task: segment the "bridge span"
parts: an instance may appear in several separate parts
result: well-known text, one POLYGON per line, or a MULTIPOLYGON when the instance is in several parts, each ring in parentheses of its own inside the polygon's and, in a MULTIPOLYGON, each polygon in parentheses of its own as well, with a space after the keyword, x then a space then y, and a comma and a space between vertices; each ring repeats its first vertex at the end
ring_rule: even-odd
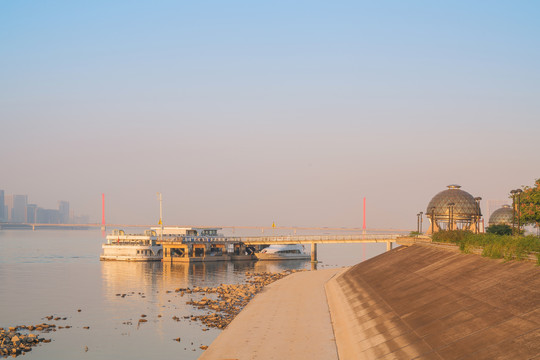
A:
POLYGON ((164 257, 168 259, 173 252, 179 247, 183 248, 184 257, 188 254, 189 248, 196 247, 202 249, 204 258, 207 250, 212 247, 220 247, 225 250, 226 245, 247 247, 246 246, 286 244, 309 244, 311 247, 311 258, 312 262, 317 262, 317 244, 358 243, 386 243, 388 251, 392 249, 392 243, 404 238, 403 234, 394 233, 390 234, 368 234, 346 235, 297 235, 275 236, 227 236, 219 237, 193 236, 185 235, 163 238, 158 241, 164 248, 164 257))
POLYGON ((301 235, 279 236, 271 236, 239 237, 240 241, 246 245, 261 245, 284 244, 311 244, 311 258, 312 262, 317 262, 317 244, 355 243, 386 243, 388 251, 392 249, 392 243, 396 241, 396 239, 402 236, 402 234, 359 234, 357 235, 301 235))

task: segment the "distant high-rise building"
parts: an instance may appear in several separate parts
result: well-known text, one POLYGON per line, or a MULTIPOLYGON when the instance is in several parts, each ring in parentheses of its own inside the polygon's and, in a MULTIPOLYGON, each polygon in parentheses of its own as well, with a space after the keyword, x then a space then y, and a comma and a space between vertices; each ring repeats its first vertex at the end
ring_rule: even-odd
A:
POLYGON ((35 204, 28 204, 26 208, 26 222, 31 223, 36 223, 37 217, 37 205, 35 204))
POLYGON ((5 221, 10 222, 12 218, 13 200, 13 195, 5 195, 4 200, 4 209, 5 221))
POLYGON ((3 222, 7 221, 5 214, 5 207, 4 194, 4 190, 0 190, 0 222, 3 222))
POLYGON ((49 209, 37 208, 37 219, 36 223, 49 224, 59 224, 60 222, 60 212, 57 210, 53 209, 49 209))
POLYGON ((36 211, 36 223, 46 223, 45 214, 45 209, 38 207, 36 211))
POLYGON ((13 204, 11 217, 11 221, 13 222, 22 223, 26 222, 27 195, 13 195, 12 200, 13 204))
POLYGON ((65 224, 69 223, 70 221, 70 215, 69 202, 65 201, 59 201, 58 206, 60 217, 60 223, 65 224))

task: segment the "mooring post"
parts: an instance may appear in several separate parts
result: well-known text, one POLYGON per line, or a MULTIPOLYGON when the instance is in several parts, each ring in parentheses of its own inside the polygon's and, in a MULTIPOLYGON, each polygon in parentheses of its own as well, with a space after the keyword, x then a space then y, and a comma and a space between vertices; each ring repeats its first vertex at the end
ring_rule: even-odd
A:
POLYGON ((311 242, 311 262, 313 263, 317 263, 317 244, 313 242, 312 244, 311 242))
POLYGON ((392 243, 391 241, 387 241, 387 251, 393 250, 392 249, 392 243))

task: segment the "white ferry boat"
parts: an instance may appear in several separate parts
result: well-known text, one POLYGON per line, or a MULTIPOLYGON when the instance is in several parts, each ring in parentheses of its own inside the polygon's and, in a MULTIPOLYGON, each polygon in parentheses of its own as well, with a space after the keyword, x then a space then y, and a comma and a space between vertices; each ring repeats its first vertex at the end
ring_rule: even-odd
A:
POLYGON ((138 261, 160 261, 163 256, 162 246, 157 244, 159 238, 157 235, 155 230, 147 230, 142 234, 127 234, 122 230, 113 230, 112 233, 106 236, 107 242, 101 246, 103 250, 100 260, 138 261))
POLYGON ((309 259, 311 258, 311 254, 305 250, 304 246, 299 244, 295 244, 291 245, 271 245, 268 247, 263 249, 259 252, 254 254, 258 260, 289 260, 309 259))

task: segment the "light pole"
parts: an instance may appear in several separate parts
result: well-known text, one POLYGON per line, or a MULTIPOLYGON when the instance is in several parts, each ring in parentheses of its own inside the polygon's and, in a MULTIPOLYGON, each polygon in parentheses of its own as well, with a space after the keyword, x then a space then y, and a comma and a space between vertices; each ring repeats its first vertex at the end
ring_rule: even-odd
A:
POLYGON ((434 225, 435 219, 434 215, 435 207, 431 207, 430 209, 431 215, 431 234, 433 234, 434 230, 434 225))
POLYGON ((516 190, 511 190, 510 193, 512 197, 513 202, 512 203, 513 214, 512 225, 512 234, 515 235, 515 228, 516 210, 516 206, 515 208, 516 200, 516 190))
POLYGON ((417 232, 419 235, 420 231, 420 213, 418 213, 417 216, 417 232))
POLYGON ((422 234, 423 216, 423 212, 421 212, 419 213, 420 217, 420 221, 419 234, 422 234))
POLYGON ((453 230, 453 209, 455 205, 456 204, 452 202, 448 204, 449 216, 449 223, 448 230, 453 230))
POLYGON ((161 230, 160 237, 160 241, 163 241, 163 230, 164 232, 163 225, 163 220, 162 203, 162 195, 161 193, 157 193, 160 205, 160 214, 159 223, 161 230))
POLYGON ((475 197, 474 199, 476 202, 476 218, 475 233, 478 234, 479 232, 479 224, 481 215, 480 206, 480 201, 483 199, 480 197, 475 197))
POLYGON ((521 211, 520 207, 521 203, 520 199, 522 191, 522 189, 516 189, 515 191, 517 198, 517 221, 518 229, 517 227, 518 232, 518 236, 521 232, 521 228, 520 230, 521 225, 520 221, 521 211))

